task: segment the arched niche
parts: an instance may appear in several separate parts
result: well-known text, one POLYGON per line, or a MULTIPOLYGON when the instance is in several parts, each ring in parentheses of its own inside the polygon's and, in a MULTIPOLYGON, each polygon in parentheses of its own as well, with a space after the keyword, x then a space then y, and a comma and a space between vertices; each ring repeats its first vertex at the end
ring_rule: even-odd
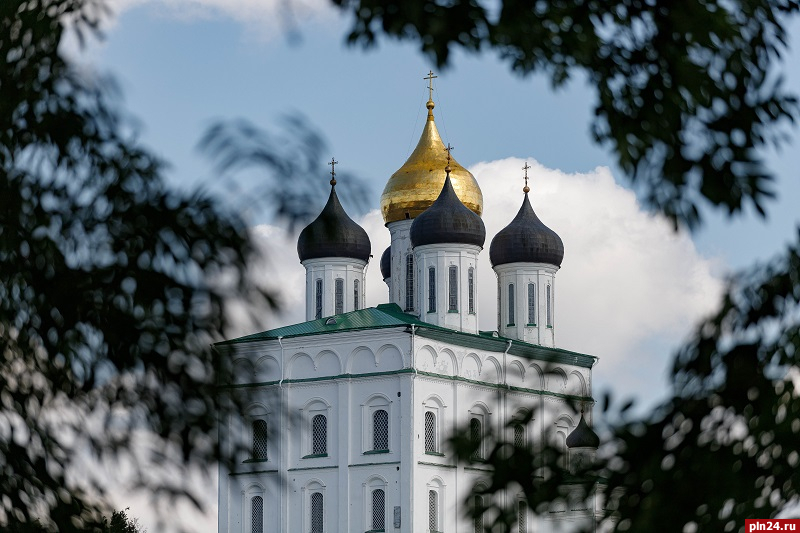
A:
POLYGON ((273 356, 263 356, 255 363, 255 381, 262 382, 277 381, 281 379, 280 363, 273 356))
POLYGON ((239 358, 233 362, 233 383, 238 384, 251 383, 254 381, 255 375, 252 362, 246 358, 239 358))
POLYGON ((478 355, 474 353, 470 353, 462 359, 461 372, 461 376, 467 379, 476 380, 480 380, 481 370, 481 361, 478 355))
POLYGON ((585 379, 579 372, 575 370, 568 375, 565 393, 578 396, 587 396, 587 389, 585 379))
POLYGON ((542 390, 546 389, 545 378, 544 373, 542 369, 539 365, 535 363, 531 363, 528 367, 527 386, 534 389, 542 390))
POLYGON ((501 379, 501 366, 498 360, 495 357, 491 356, 486 358, 483 367, 482 376, 481 380, 490 383, 500 383, 501 379))
POLYGON ((565 393, 567 382, 567 376, 564 370, 558 367, 549 370, 547 377, 547 390, 558 393, 565 393))
POLYGON ((415 361, 416 368, 422 371, 435 372, 436 364, 436 352, 430 345, 424 345, 417 350, 415 361))
POLYGON ((440 351, 436 360, 435 372, 442 375, 453 376, 457 375, 457 370, 458 366, 455 354, 450 349, 444 349, 440 351))
POLYGON ((525 385, 525 369, 523 365, 518 361, 512 361, 508 364, 507 371, 507 383, 512 386, 517 386, 521 387, 525 385))
POLYGON ((302 352, 294 355, 289 362, 289 379, 300 379, 316 376, 316 371, 313 359, 307 354, 302 352))
POLYGON ((387 344, 380 348, 377 353, 378 366, 380 371, 392 371, 404 368, 404 364, 403 357, 398 347, 392 344, 387 344))
POLYGON ((316 356, 315 361, 316 371, 318 375, 331 376, 342 374, 341 362, 338 354, 331 350, 323 350, 316 356))
POLYGON ((369 348, 365 346, 359 346, 352 351, 348 359, 348 373, 353 374, 373 373, 377 371, 377 360, 373 351, 369 348))

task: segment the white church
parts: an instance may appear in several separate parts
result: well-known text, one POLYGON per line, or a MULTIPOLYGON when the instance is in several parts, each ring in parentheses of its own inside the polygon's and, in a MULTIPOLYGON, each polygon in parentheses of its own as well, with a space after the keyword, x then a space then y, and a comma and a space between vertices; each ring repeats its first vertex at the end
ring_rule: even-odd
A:
MULTIPOLYGON (((497 278, 497 309, 478 309, 478 256, 484 252, 483 195, 473 175, 451 158, 434 124, 434 102, 429 98, 427 121, 418 144, 404 165, 391 176, 381 197, 381 211, 392 242, 382 255, 379 266, 388 288, 388 303, 365 309, 365 274, 372 250, 368 234, 345 213, 337 197, 334 170, 329 200, 318 217, 301 232, 296 247, 306 274, 306 321, 219 343, 216 347, 232 360, 236 382, 230 385, 247 398, 248 405, 240 418, 230 420, 223 436, 245 435, 248 442, 233 471, 219 471, 219 532, 224 533, 484 533, 482 520, 467 517, 465 502, 490 472, 483 460, 491 444, 484 438, 471 463, 458 463, 446 440, 455 429, 467 427, 476 440, 489 433, 535 449, 554 444, 569 452, 566 460, 575 463, 593 454, 600 441, 591 426, 593 356, 555 348, 556 275, 565 253, 561 238, 537 217, 528 198, 527 179, 518 214, 490 242, 488 253, 497 278), (497 331, 478 331, 479 312, 497 313, 497 331), (530 423, 508 423, 532 414, 530 423)), ((571 503, 534 515, 520 494, 506 493, 504 504, 516 506, 518 533, 565 531, 593 523, 599 511, 594 501, 571 503)))

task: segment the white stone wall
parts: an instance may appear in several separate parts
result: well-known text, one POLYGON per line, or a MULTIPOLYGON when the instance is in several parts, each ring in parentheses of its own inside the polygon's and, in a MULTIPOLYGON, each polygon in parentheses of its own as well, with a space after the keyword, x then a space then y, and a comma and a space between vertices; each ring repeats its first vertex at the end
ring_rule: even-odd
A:
MULTIPOLYGON (((310 495, 319 491, 324 497, 325 533, 347 533, 371 530, 371 491, 380 488, 386 495, 385 518, 386 532, 428 532, 428 491, 437 491, 440 531, 451 533, 471 532, 471 521, 463 516, 463 500, 486 474, 481 464, 457 464, 444 442, 451 432, 476 417, 497 435, 504 433, 506 420, 527 410, 534 410, 533 422, 526 427, 526 437, 535 448, 548 438, 563 440, 580 418, 572 408, 571 399, 591 396, 591 369, 470 348, 430 339, 401 328, 336 333, 234 345, 231 350, 237 380, 248 399, 242 416, 229 422, 224 437, 231 448, 238 437, 245 447, 232 474, 220 469, 219 531, 251 533, 250 525, 252 497, 264 498, 265 533, 310 532, 310 495), (268 457, 263 461, 247 461, 251 420, 266 419, 269 428, 268 457), (372 414, 379 408, 389 412, 389 448, 385 453, 372 453, 372 414), (311 420, 316 413, 327 415, 327 456, 312 456, 311 420), (437 453, 425 452, 425 411, 436 413, 437 453), (394 507, 400 507, 401 528, 393 528, 394 507)), ((529 523, 529 530, 537 532, 580 517, 578 508, 543 517, 540 524, 529 523)), ((586 415, 591 423, 590 404, 586 415)), ((514 493, 502 498, 517 498, 514 493)))
POLYGON ((389 223, 387 226, 390 232, 391 238, 391 273, 390 296, 389 302, 398 304, 401 309, 412 314, 418 314, 419 310, 419 302, 413 302, 412 306, 407 305, 406 288, 406 271, 407 267, 406 262, 409 255, 413 256, 409 232, 414 219, 410 219, 389 223))
POLYGON ((331 258, 323 258, 311 259, 301 262, 306 270, 306 320, 314 320, 316 316, 316 283, 318 279, 322 281, 322 310, 321 317, 327 317, 336 314, 335 303, 335 288, 337 279, 341 279, 343 283, 343 312, 348 312, 358 309, 363 309, 366 301, 365 294, 365 271, 367 262, 350 258, 331 258), (354 285, 357 280, 359 288, 359 297, 356 301, 354 285))
POLYGON ((481 248, 473 245, 436 244, 419 246, 414 249, 416 268, 416 290, 420 319, 426 322, 456 330, 474 334, 478 334, 478 274, 477 270, 478 258, 481 248), (454 266, 457 270, 457 304, 455 312, 449 309, 450 282, 449 269, 454 266), (430 285, 429 274, 431 267, 435 271, 435 309, 430 309, 430 285), (473 289, 472 312, 470 312, 469 283, 469 271, 472 270, 473 289))
POLYGON ((558 267, 542 263, 511 263, 494 267, 498 281, 498 332, 504 336, 547 347, 555 347, 555 277, 558 267), (528 300, 528 287, 531 283, 535 286, 535 317, 529 317, 528 300), (512 322, 509 315, 509 287, 512 283, 514 287, 514 316, 512 322), (549 287, 550 320, 548 324, 548 286, 549 287))

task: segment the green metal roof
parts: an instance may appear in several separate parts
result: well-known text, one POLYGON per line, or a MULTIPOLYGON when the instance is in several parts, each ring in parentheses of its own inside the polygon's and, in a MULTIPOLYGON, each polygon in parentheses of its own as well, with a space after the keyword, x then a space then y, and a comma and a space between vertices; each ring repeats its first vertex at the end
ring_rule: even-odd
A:
POLYGON ((397 304, 391 303, 368 308, 278 328, 217 343, 217 345, 230 345, 283 338, 317 335, 340 332, 404 327, 414 325, 416 334, 423 337, 467 347, 496 352, 504 352, 507 348, 509 354, 546 361, 575 365, 587 368, 593 366, 597 359, 593 356, 556 348, 549 348, 499 336, 494 332, 481 332, 477 335, 453 330, 421 321, 417 317, 404 313, 397 304))
POLYGON ((237 344, 256 341, 283 338, 331 333, 335 332, 408 326, 411 324, 435 327, 420 321, 414 316, 403 313, 399 306, 395 304, 382 304, 372 308, 368 308, 278 328, 217 343, 221 345, 237 344))

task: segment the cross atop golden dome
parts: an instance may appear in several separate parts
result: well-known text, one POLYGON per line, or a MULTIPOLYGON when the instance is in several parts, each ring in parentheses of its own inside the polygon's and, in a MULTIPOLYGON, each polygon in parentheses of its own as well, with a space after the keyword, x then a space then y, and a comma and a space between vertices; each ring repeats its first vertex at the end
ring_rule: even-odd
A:
MULTIPOLYGON (((433 110, 435 105, 431 98, 425 103, 428 110, 428 117, 420 139, 416 147, 403 166, 394 173, 386 184, 380 200, 382 215, 386 224, 402 220, 415 218, 433 204, 441 192, 445 179, 449 153, 446 149, 435 124, 433 110)), ((450 178, 457 196, 467 207, 478 215, 482 215, 483 201, 482 193, 473 175, 450 156, 450 178)), ((431 71, 425 79, 429 81, 429 98, 432 97, 432 81, 435 77, 431 71)))

